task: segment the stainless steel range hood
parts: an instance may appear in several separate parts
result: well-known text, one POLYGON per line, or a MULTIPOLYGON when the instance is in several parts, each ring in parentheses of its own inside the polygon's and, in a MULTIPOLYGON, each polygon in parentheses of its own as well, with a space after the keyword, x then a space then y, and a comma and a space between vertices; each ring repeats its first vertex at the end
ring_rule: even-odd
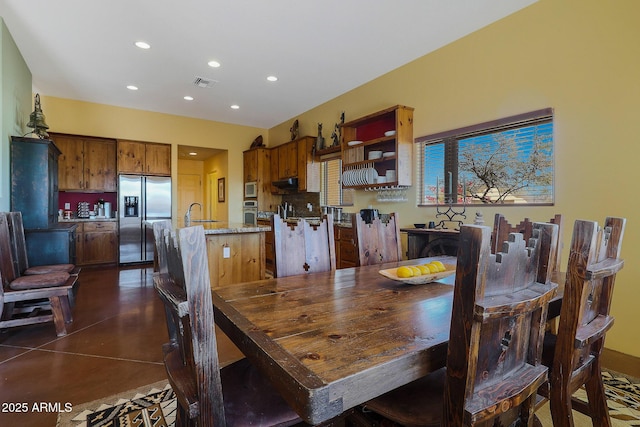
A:
POLYGON ((288 178, 283 180, 273 181, 272 184, 278 188, 288 190, 297 190, 298 186, 298 178, 288 178))

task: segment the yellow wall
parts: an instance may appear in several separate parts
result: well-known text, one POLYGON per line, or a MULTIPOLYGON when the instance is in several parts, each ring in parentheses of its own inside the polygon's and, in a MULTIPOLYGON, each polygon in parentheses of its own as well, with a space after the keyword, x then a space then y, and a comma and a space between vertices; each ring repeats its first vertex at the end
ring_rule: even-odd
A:
MULTIPOLYGON (((84 102, 60 98, 42 96, 42 108, 51 132, 55 132, 136 140, 141 141, 167 143, 172 145, 172 176, 175 184, 178 172, 177 145, 184 145, 223 149, 227 150, 227 161, 233 165, 243 165, 242 152, 248 149, 257 135, 263 134, 267 144, 266 129, 257 128, 171 115, 84 102)), ((233 222, 242 222, 243 182, 242 167, 228 168, 224 166, 228 197, 225 204, 220 204, 223 213, 233 222)), ((177 212, 177 185, 173 185, 173 216, 177 218, 183 216, 185 212, 177 212)))
MULTIPOLYGON (((242 197, 242 154, 257 135, 264 134, 267 147, 290 141, 289 129, 294 119, 300 119, 300 135, 316 135, 318 122, 324 123, 324 136, 327 140, 342 110, 348 120, 397 104, 414 106, 414 137, 546 107, 555 108, 556 202, 552 207, 473 208, 468 211, 470 222, 476 210, 483 212, 486 223, 491 224, 494 213, 501 210, 512 222, 528 216, 534 220, 545 220, 557 213, 563 213, 566 219, 564 260, 566 260, 573 220, 580 218, 603 220, 607 214, 628 217, 623 255, 628 261, 618 280, 613 305, 616 325, 607 337, 607 348, 640 357, 640 342, 628 338, 635 335, 636 307, 640 291, 634 284, 640 281, 639 249, 633 245, 640 230, 633 214, 638 205, 631 193, 639 174, 636 158, 640 151, 633 145, 640 130, 638 102, 640 98, 640 57, 638 53, 640 2, 633 0, 602 1, 598 0, 542 0, 490 26, 281 124, 266 132, 260 129, 48 97, 43 97, 43 108, 52 131, 138 140, 228 149, 227 203, 230 220, 240 220, 242 197)), ((409 192, 409 202, 397 204, 377 204, 383 212, 399 211, 402 227, 434 218, 434 208, 416 208, 413 186, 409 192)), ((371 193, 359 191, 352 211, 377 203, 371 193)), ((173 177, 177 175, 177 152, 173 149, 173 177)))
MULTIPOLYGON (((475 211, 481 211, 487 224, 492 225, 494 212, 501 211, 513 222, 527 216, 535 220, 546 220, 561 212, 566 220, 563 260, 566 261, 574 219, 582 218, 602 221, 607 216, 622 216, 628 219, 622 253, 627 263, 619 276, 612 309, 616 319, 615 327, 608 333, 606 347, 640 357, 640 341, 629 338, 637 335, 640 270, 640 247, 633 244, 640 239, 640 223, 635 213, 639 206, 634 189, 640 178, 638 138, 640 134, 640 55, 638 50, 640 2, 633 0, 606 2, 595 0, 565 1, 541 0, 532 6, 275 127, 268 132, 274 146, 289 139, 289 128, 294 119, 299 119, 304 134, 316 135, 315 124, 323 121, 326 139, 344 109, 348 121, 396 104, 414 106, 414 137, 546 107, 555 108, 555 207, 538 207, 472 208, 467 219, 472 222, 475 211)), ((409 193, 409 202, 397 204, 377 204, 382 212, 399 211, 402 227, 434 218, 434 208, 416 208, 414 186, 409 193)), ((369 192, 359 191, 353 211, 377 202, 369 192)))
MULTIPOLYGON (((227 207, 229 203, 230 189, 228 181, 225 177, 228 175, 229 163, 228 161, 229 155, 228 151, 225 151, 220 154, 213 156, 204 162, 204 198, 205 202, 210 208, 211 213, 208 217, 221 221, 229 221, 229 216, 227 207), (225 178, 225 191, 224 202, 219 202, 217 197, 209 197, 209 195, 218 195, 218 179, 225 178), (207 178, 211 174, 211 183, 207 178), (210 188, 210 185, 216 186, 215 189, 210 188)), ((239 188, 234 185, 233 189, 236 193, 239 192, 243 195, 244 187, 239 188)), ((240 218, 239 222, 242 222, 242 218, 240 218)))

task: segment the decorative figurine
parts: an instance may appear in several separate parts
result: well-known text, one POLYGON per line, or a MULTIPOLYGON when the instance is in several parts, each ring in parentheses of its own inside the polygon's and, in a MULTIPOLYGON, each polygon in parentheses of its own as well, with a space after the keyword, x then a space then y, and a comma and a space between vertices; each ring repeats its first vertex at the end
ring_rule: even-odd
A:
POLYGON ((34 103, 34 111, 30 115, 30 119, 28 123, 27 122, 27 127, 33 128, 33 131, 31 133, 35 134, 41 139, 45 139, 49 137, 49 136, 46 130, 50 127, 45 123, 45 116, 42 111, 40 101, 40 95, 36 93, 34 103))
POLYGON ((298 139, 299 131, 299 124, 297 118, 290 129, 291 135, 291 140, 295 140, 298 139))
POLYGON ((255 138, 250 147, 251 149, 260 147, 264 146, 263 142, 263 138, 262 135, 259 135, 259 136, 255 138))
POLYGON ((336 123, 334 126, 334 130, 331 136, 332 140, 333 140, 332 147, 335 147, 340 145, 341 137, 341 125, 344 124, 345 119, 345 115, 344 110, 341 114, 340 119, 340 124, 336 123))
POLYGON ((318 135, 316 141, 316 150, 321 150, 325 148, 324 138, 322 135, 322 123, 318 123, 318 135))

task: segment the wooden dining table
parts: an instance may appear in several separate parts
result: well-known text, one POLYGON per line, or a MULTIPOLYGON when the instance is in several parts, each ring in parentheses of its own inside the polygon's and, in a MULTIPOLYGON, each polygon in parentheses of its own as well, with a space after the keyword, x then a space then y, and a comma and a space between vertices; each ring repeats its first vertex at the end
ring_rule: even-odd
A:
POLYGON ((379 270, 405 265, 416 265, 436 259, 446 264, 455 264, 455 257, 440 256, 379 265, 364 266, 325 272, 233 284, 212 290, 216 324, 260 371, 267 376, 289 404, 307 423, 316 424, 329 420, 360 404, 445 366, 452 307, 454 275, 428 284, 412 285, 390 279, 380 274, 379 270))

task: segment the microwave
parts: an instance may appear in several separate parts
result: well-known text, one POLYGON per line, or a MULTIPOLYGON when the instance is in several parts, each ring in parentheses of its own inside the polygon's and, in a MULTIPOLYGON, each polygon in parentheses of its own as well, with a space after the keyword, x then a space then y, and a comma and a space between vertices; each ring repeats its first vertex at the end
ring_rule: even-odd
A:
POLYGON ((246 198, 256 198, 257 196, 257 190, 258 190, 257 186, 257 182, 247 182, 243 185, 245 185, 244 196, 246 198))

